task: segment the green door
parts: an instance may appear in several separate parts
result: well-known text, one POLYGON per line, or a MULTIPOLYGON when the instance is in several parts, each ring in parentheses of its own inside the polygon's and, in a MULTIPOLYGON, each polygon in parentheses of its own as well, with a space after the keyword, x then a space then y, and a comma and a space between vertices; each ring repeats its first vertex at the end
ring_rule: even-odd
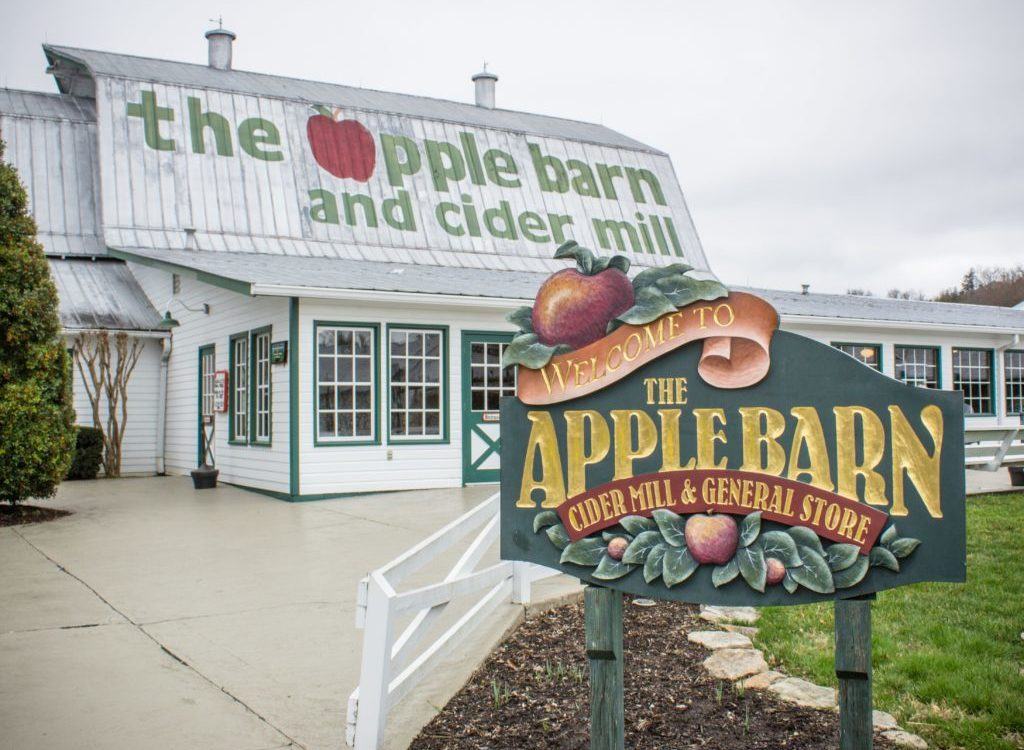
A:
POLYGON ((462 332, 462 420, 463 484, 498 482, 500 466, 500 443, 499 402, 502 397, 515 395, 516 371, 515 366, 501 367, 502 356, 511 339, 512 334, 489 332, 462 332))
MULTIPOLYGON (((204 457, 204 433, 212 436, 212 427, 214 419, 214 397, 215 347, 211 344, 198 348, 198 377, 197 406, 198 424, 197 447, 197 465, 202 465, 204 457)), ((213 460, 213 446, 210 445, 210 459, 213 460)))

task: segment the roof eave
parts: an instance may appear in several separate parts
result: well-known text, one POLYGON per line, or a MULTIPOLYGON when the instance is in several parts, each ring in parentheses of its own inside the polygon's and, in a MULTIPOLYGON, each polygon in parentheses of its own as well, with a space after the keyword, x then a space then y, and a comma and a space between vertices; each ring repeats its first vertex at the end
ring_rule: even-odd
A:
POLYGON ((185 265, 158 259, 128 251, 120 248, 108 247, 108 253, 112 257, 195 279, 202 282, 237 293, 249 296, 253 295, 253 284, 248 280, 230 277, 196 269, 185 265))

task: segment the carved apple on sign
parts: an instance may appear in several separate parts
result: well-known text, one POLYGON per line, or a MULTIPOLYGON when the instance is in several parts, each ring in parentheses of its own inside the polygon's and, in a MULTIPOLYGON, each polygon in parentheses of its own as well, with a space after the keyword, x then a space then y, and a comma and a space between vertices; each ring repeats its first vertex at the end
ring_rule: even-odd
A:
POLYGON ((307 120, 307 135, 313 157, 321 168, 338 178, 367 182, 373 173, 376 160, 376 147, 371 133, 358 121, 342 119, 341 110, 336 108, 332 111, 322 106, 315 106, 316 113, 307 120))
POLYGON ((608 323, 634 305, 634 288, 627 275, 630 263, 623 255, 609 258, 595 258, 591 251, 574 243, 566 243, 555 253, 555 258, 574 258, 578 268, 559 271, 546 280, 538 292, 532 312, 532 326, 542 344, 549 346, 564 345, 576 350, 601 338, 607 333, 608 323))

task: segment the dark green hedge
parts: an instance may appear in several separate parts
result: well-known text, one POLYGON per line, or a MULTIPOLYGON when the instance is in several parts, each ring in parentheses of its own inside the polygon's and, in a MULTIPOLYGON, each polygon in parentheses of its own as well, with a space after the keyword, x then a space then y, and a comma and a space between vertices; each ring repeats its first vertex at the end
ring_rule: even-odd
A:
POLYGON ((103 450, 103 438, 101 430, 94 427, 78 426, 74 456, 66 478, 70 480, 85 479, 95 479, 98 473, 101 462, 103 450))

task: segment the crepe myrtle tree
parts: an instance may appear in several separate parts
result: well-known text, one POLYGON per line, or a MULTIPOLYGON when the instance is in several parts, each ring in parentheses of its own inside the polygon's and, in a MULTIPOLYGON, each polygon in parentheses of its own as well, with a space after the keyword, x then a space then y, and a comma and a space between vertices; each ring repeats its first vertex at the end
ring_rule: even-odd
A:
POLYGON ((36 224, 27 209, 27 196, 15 169, 3 160, 5 144, 0 140, 0 502, 15 504, 28 498, 52 496, 71 463, 74 441, 74 416, 70 386, 71 373, 68 355, 60 335, 57 294, 42 247, 36 240, 36 224))
POLYGON ((91 406, 93 426, 101 431, 103 444, 103 463, 104 475, 109 478, 119 477, 121 472, 122 443, 128 420, 128 388, 129 382, 144 348, 144 342, 121 331, 112 334, 106 330, 76 334, 73 344, 73 357, 91 406))

